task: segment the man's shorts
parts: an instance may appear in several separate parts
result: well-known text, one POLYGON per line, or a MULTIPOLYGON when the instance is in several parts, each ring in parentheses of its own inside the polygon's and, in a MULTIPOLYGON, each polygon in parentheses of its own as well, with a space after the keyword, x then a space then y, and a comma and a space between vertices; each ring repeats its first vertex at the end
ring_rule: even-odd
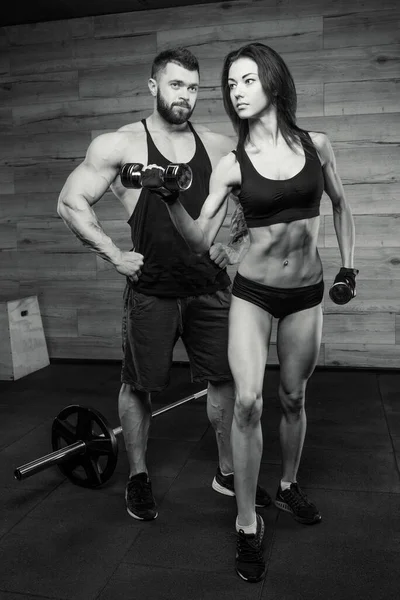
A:
POLYGON ((163 298, 141 294, 127 284, 124 293, 124 305, 122 329, 122 339, 123 355, 121 379, 122 383, 130 384, 140 391, 154 392, 163 390, 169 383, 175 343, 181 337, 188 354, 193 382, 211 381, 216 383, 232 380, 227 354, 228 342, 228 319, 231 295, 231 287, 213 293, 183 298, 163 298))

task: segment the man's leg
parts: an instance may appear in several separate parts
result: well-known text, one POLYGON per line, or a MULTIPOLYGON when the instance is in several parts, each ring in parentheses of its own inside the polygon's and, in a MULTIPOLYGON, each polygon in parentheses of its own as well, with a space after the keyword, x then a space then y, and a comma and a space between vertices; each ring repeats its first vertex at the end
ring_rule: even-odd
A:
POLYGON ((218 450, 220 472, 226 475, 233 473, 233 465, 231 443, 231 431, 235 398, 235 388, 232 380, 227 382, 209 382, 208 386, 207 405, 207 411, 208 417, 215 431, 218 450))
POLYGON ((147 473, 146 458, 146 454, 149 431, 151 419, 151 405, 150 394, 146 392, 139 392, 131 385, 123 383, 120 390, 118 402, 118 406, 120 421, 123 431, 124 440, 130 469, 129 477, 133 476, 143 472, 147 473))
POLYGON ((130 474, 125 493, 127 511, 132 517, 142 520, 151 520, 157 517, 157 508, 153 494, 146 463, 146 454, 151 418, 151 405, 150 392, 160 391, 168 385, 172 360, 172 351, 177 337, 178 313, 176 301, 172 299, 162 299, 141 294, 127 286, 124 296, 124 309, 122 335, 123 357, 121 378, 122 384, 119 395, 119 413, 129 464, 130 474))

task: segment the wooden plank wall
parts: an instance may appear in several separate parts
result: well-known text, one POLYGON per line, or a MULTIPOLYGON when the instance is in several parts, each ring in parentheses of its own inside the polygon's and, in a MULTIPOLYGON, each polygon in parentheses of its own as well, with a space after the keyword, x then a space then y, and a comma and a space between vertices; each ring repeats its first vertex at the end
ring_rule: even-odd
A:
MULTIPOLYGON (((299 124, 309 129, 327 131, 336 153, 339 170, 354 214, 357 236, 356 265, 360 270, 357 299, 345 307, 335 306, 326 296, 324 304, 325 316, 320 365, 358 367, 397 368, 400 364, 400 174, 400 11, 396 0, 239 0, 231 2, 199 5, 1 28, 0 33, 0 272, 2 300, 38 294, 50 357, 120 359, 121 294, 125 282, 112 268, 82 247, 56 215, 57 196, 69 172, 82 160, 90 140, 97 135, 148 115, 150 103, 146 82, 154 54, 171 45, 185 44, 201 61, 202 88, 194 120, 235 138, 222 106, 219 86, 222 58, 227 52, 251 40, 269 44, 283 55, 294 76, 299 96, 299 124)), ((319 244, 328 288, 340 263, 330 204, 324 197, 319 244)), ((124 250, 131 246, 124 212, 110 192, 96 207, 105 229, 124 250)), ((274 346, 269 361, 277 362, 274 346)), ((226 225, 219 238, 226 238, 226 225)), ((183 357, 179 347, 176 356, 183 357)))

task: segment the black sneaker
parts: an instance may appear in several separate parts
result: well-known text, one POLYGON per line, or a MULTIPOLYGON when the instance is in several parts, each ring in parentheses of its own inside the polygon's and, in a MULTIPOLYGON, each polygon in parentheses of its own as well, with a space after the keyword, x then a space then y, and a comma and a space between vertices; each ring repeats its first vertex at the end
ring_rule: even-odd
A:
POLYGON ((245 534, 243 530, 239 530, 236 548, 236 554, 235 565, 236 571, 241 578, 249 582, 257 582, 265 577, 266 570, 265 561, 263 555, 263 541, 265 529, 264 523, 261 516, 257 513, 257 529, 256 534, 245 534))
POLYGON ((151 483, 146 472, 144 472, 130 477, 126 486, 125 495, 126 506, 128 514, 134 518, 140 520, 154 520, 158 515, 157 506, 153 495, 151 483))
POLYGON ((298 484, 293 482, 288 490, 282 490, 280 484, 279 484, 275 502, 275 505, 281 510, 291 513, 296 521, 305 524, 315 524, 321 522, 321 516, 316 506, 308 500, 307 496, 302 492, 298 484))
MULTIPOLYGON (((235 496, 234 485, 234 474, 226 475, 222 474, 219 465, 217 471, 212 483, 212 488, 216 491, 222 494, 229 496, 235 496)), ((258 507, 266 507, 271 505, 272 500, 270 496, 267 491, 263 488, 257 484, 256 495, 256 501, 255 505, 258 507)))

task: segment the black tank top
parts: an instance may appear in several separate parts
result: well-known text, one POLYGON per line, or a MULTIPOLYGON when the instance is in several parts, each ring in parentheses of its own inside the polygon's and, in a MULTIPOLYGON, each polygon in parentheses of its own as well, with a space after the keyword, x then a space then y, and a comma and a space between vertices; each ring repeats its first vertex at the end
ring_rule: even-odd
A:
MULTIPOLYGON (((135 251, 144 255, 144 263, 139 281, 133 288, 144 294, 162 297, 184 297, 209 293, 226 288, 231 282, 225 269, 221 269, 206 255, 199 257, 191 251, 171 221, 168 211, 162 200, 155 194, 146 189, 142 189, 135 209, 128 222, 131 228, 132 240, 135 251)), ((190 123, 188 123, 196 142, 195 153, 189 164, 193 172, 193 181, 191 187, 180 195, 180 201, 192 218, 197 220, 209 189, 209 181, 212 169, 210 160, 202 142, 190 123)), ((148 153, 148 164, 156 164, 165 168, 171 162, 161 154, 155 145, 148 130, 145 119, 142 122, 146 130, 148 153)))
POLYGON ((324 179, 321 164, 317 153, 308 133, 309 143, 306 148, 302 141, 305 154, 305 164, 301 171, 293 177, 285 180, 271 180, 258 173, 245 150, 243 145, 239 145, 235 153, 240 166, 242 179, 241 191, 238 197, 242 206, 245 219, 248 227, 257 227, 266 226, 278 223, 285 223, 297 220, 311 218, 319 215, 320 202, 324 187, 324 179))

